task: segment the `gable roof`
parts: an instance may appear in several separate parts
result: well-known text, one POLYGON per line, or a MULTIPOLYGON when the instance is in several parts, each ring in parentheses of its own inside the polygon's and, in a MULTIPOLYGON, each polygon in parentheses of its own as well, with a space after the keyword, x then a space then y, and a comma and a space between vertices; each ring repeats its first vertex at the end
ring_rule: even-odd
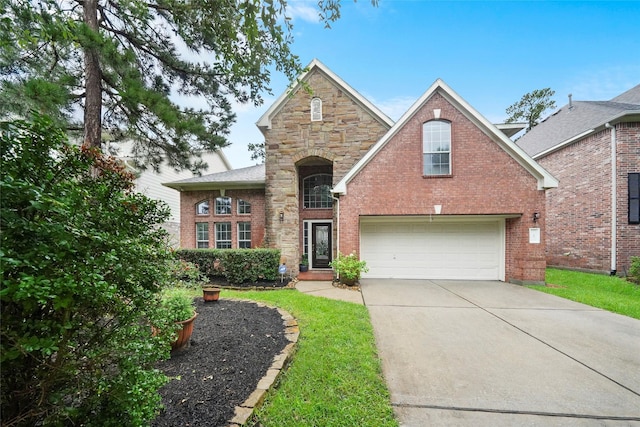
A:
POLYGON ((189 191, 201 190, 224 189, 240 189, 261 188, 265 188, 265 164, 237 169, 205 175, 161 184, 180 191, 190 190, 189 191))
POLYGON ((288 99, 297 91, 304 87, 311 75, 316 72, 320 72, 337 86, 356 103, 371 114, 370 115, 388 127, 393 126, 393 120, 349 85, 317 59, 313 59, 302 74, 297 78, 296 82, 291 85, 288 90, 283 93, 259 119, 256 124, 261 131, 271 129, 273 117, 282 109, 288 99))
POLYGON ((557 187, 559 182, 548 172, 538 164, 500 130, 479 113, 461 97, 456 93, 441 79, 437 79, 431 86, 394 125, 365 155, 345 176, 341 181, 337 183, 332 192, 346 195, 348 184, 406 124, 423 106, 434 94, 439 93, 449 102, 495 142, 531 174, 538 180, 538 188, 543 189, 557 187))
POLYGON ((517 144, 525 150, 528 154, 537 159, 560 149, 604 128, 607 123, 611 124, 619 122, 632 121, 640 121, 640 84, 609 101, 574 101, 564 106, 529 131, 518 140, 517 144))

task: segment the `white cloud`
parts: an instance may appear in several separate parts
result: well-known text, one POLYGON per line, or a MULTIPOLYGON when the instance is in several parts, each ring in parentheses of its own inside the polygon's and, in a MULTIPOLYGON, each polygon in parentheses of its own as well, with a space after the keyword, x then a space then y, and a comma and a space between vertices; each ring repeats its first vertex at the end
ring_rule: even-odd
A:
POLYGON ((318 23, 320 20, 318 11, 315 6, 315 2, 306 1, 292 1, 287 4, 286 14, 293 20, 299 19, 305 21, 313 23, 318 23))
POLYGON ((406 96, 398 96, 384 100, 378 101, 373 97, 365 95, 365 97, 393 120, 396 121, 417 101, 417 98, 406 96))
MULTIPOLYGON (((573 81, 567 84, 568 92, 573 95, 573 100, 596 101, 603 101, 608 100, 624 92, 640 83, 640 65, 625 65, 596 70, 583 71, 582 73, 574 77, 573 81)), ((559 102, 564 105, 569 99, 565 97, 564 102, 559 102)))

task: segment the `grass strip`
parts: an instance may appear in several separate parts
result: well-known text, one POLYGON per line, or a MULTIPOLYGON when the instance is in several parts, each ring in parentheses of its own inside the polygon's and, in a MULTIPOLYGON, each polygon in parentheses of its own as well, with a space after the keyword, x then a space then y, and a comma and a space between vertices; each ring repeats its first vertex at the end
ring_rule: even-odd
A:
POLYGON ((595 307, 634 318, 640 319, 640 286, 636 285, 621 278, 603 275, 556 269, 547 269, 546 276, 547 286, 529 286, 533 289, 558 296, 595 307))
POLYGON ((307 295, 294 290, 266 291, 224 291, 224 297, 247 299, 268 303, 286 310, 297 319, 300 329, 297 350, 289 366, 282 375, 278 386, 270 391, 264 404, 254 415, 253 423, 262 427, 311 426, 331 427, 336 426, 399 426, 393 415, 389 393, 382 375, 381 364, 376 351, 374 334, 366 306, 307 295))

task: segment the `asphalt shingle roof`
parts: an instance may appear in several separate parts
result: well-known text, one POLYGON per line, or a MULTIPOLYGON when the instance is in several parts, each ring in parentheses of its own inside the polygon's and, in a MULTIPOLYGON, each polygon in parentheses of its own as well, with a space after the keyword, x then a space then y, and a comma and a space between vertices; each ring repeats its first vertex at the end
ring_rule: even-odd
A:
POLYGON ((562 107, 515 142, 528 154, 533 157, 577 136, 593 129, 603 124, 609 120, 626 112, 640 111, 640 84, 609 101, 573 101, 570 108, 569 104, 562 107))
POLYGON ((200 176, 166 183, 163 185, 173 188, 184 186, 192 186, 200 184, 218 184, 222 185, 227 184, 264 184, 265 180, 265 164, 259 165, 210 174, 200 176))

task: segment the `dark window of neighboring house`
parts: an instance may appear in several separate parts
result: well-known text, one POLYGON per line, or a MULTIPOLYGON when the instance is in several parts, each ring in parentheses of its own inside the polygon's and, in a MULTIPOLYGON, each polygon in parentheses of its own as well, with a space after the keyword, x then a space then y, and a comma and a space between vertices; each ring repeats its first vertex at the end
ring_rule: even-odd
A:
POLYGON ((215 199, 215 214, 218 215, 230 215, 231 213, 231 198, 227 197, 219 197, 215 199))
POLYGON ((238 199, 238 204, 237 208, 238 214, 251 214, 251 203, 241 199, 238 199))
POLYGON ((423 174, 426 176, 451 175, 451 125, 448 121, 435 120, 423 124, 423 174))
POLYGON ((238 248, 242 248, 249 249, 251 248, 251 222, 238 222, 238 248))
POLYGON ((231 222, 225 222, 223 223, 215 223, 216 233, 216 249, 232 249, 231 238, 231 222))
POLYGON ((629 198, 628 202, 629 207, 628 218, 630 224, 640 224, 640 173, 629 173, 628 176, 628 194, 629 198))
POLYGON ((196 248, 209 248, 209 232, 208 223, 196 223, 196 248))
POLYGON ((330 192, 332 181, 332 176, 328 174, 317 174, 304 178, 303 183, 303 204, 306 209, 317 209, 332 208, 332 197, 330 192))
POLYGON ((196 205, 196 214, 199 215, 208 215, 209 213, 209 201, 207 200, 203 200, 196 205))

